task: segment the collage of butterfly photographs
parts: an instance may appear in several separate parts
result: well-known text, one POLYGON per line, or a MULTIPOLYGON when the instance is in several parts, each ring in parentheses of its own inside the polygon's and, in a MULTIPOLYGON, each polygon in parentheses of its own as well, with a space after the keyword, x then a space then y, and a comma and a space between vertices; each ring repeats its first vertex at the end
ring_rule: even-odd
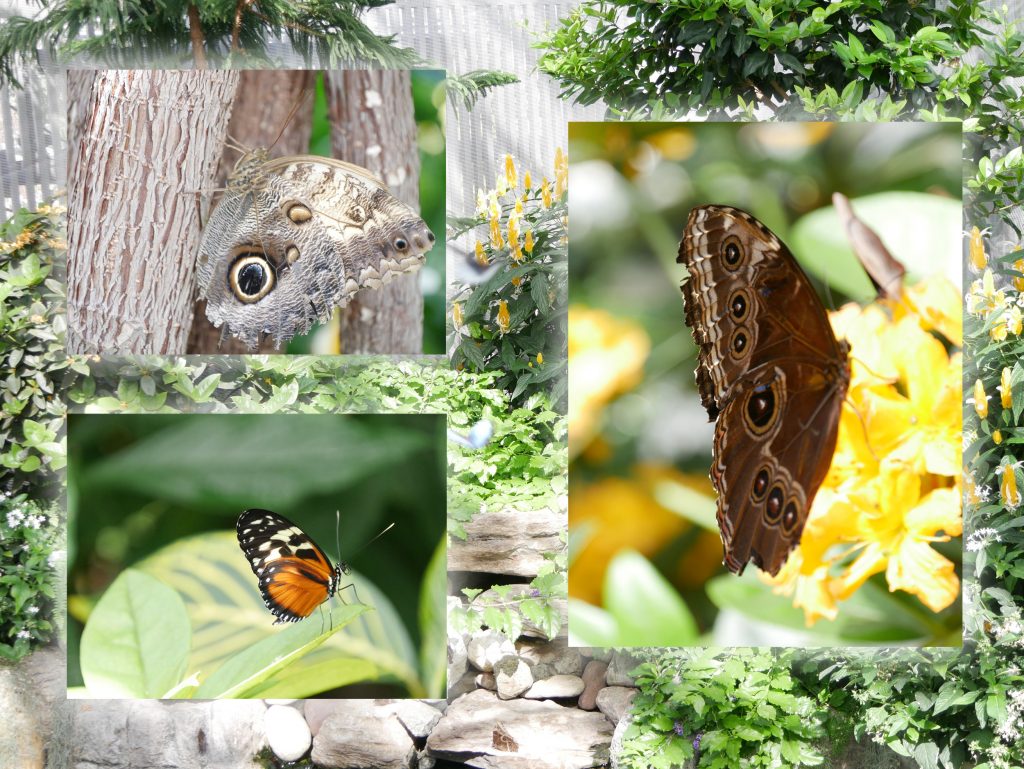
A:
POLYGON ((390 0, 126 3, 111 0, 0 0, 0 769, 1024 769, 1024 0, 390 0))

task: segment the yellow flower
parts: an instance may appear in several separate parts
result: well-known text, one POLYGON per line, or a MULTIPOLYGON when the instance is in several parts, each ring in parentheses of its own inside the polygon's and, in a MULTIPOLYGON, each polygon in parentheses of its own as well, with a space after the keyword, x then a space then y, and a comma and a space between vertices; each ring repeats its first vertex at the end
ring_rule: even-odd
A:
POLYGON ((490 237, 491 247, 496 250, 502 249, 505 245, 500 226, 500 219, 496 217, 491 219, 490 224, 490 237))
POLYGON ((1020 463, 1014 463, 1010 457, 1005 457, 995 472, 1001 476, 1000 485, 1000 500, 1005 507, 1011 510, 1016 508, 1021 504, 1022 496, 1018 488, 1016 474, 1016 469, 1020 463))
POLYGON ((1008 334, 1012 334, 1016 336, 1020 335, 1024 322, 1024 318, 1019 307, 1014 304, 1006 309, 995 325, 990 330, 990 337, 995 341, 1002 341, 1006 339, 1008 334))
POLYGON ((488 205, 488 211, 491 219, 499 219, 501 214, 501 207, 498 200, 498 194, 495 192, 491 192, 489 196, 488 205))
POLYGON ((513 286, 518 287, 521 283, 521 278, 519 277, 515 277, 511 279, 511 282, 513 286))
POLYGON ((514 189, 517 185, 517 172, 512 155, 507 153, 505 156, 505 178, 509 187, 514 189))
POLYGON ((986 317, 992 312, 1003 307, 1006 301, 1005 292, 995 289, 994 282, 994 275, 990 269, 986 269, 981 279, 973 282, 967 298, 967 311, 973 314, 977 314, 986 317))
POLYGON ((527 170, 524 174, 523 184, 525 190, 530 190, 532 187, 532 179, 530 171, 527 170))
POLYGON ((555 165, 556 178, 555 191, 555 198, 561 198, 567 188, 568 180, 568 162, 566 157, 561 148, 556 148, 555 165))
POLYGON ((508 243, 513 253, 513 261, 519 261, 522 259, 521 245, 519 241, 519 227, 520 217, 517 213, 513 213, 508 220, 507 229, 508 243))
POLYGON ((975 225, 971 230, 969 237, 969 260, 972 271, 976 273, 982 272, 987 266, 987 257, 985 251, 981 230, 975 225))
POLYGON ((515 204, 515 212, 520 215, 524 214, 524 209, 523 198, 517 198, 515 204))
POLYGON ((963 299, 957 286, 944 276, 936 275, 924 279, 920 282, 913 285, 904 287, 904 302, 896 305, 894 312, 894 320, 898 320, 903 316, 905 307, 909 308, 917 315, 924 330, 936 330, 957 346, 962 346, 963 330, 963 299))
POLYGON ((486 194, 483 189, 478 189, 476 201, 476 214, 480 217, 488 216, 489 212, 489 202, 486 194))
POLYGON ((463 324, 463 315, 461 306, 459 302, 454 302, 452 311, 453 325, 455 329, 459 329, 463 324))
POLYGON ((477 240, 475 247, 475 259, 478 265, 483 266, 489 265, 489 259, 486 253, 485 253, 483 244, 481 241, 477 240))
POLYGON ((552 204, 552 199, 551 184, 547 177, 542 178, 541 194, 542 206, 546 209, 550 208, 552 204))
POLYGON ((509 329, 510 325, 510 316, 506 300, 501 300, 499 303, 499 309, 497 315, 497 322, 499 329, 502 334, 506 333, 509 329))
POLYGON ((922 496, 921 478, 899 462, 884 462, 876 482, 859 495, 852 495, 865 511, 861 518, 861 539, 868 543, 855 560, 842 584, 838 597, 844 600, 872 574, 885 570, 890 592, 900 589, 915 595, 934 612, 941 611, 954 602, 959 590, 954 564, 934 550, 928 543, 946 541, 962 532, 962 524, 959 495, 955 488, 934 488, 922 496))
POLYGON ((967 400, 968 404, 973 404, 979 418, 986 419, 989 412, 988 405, 988 401, 990 397, 985 394, 984 386, 982 381, 979 377, 975 382, 973 398, 967 400))
POLYGON ((532 254, 534 247, 534 241, 533 237, 532 230, 527 230, 525 237, 523 249, 529 254, 532 254))
POLYGON ((543 364, 543 354, 539 351, 536 357, 536 361, 538 365, 543 364))
POLYGON ((1009 367, 1004 367, 1001 374, 1001 383, 998 389, 1001 396, 1001 404, 1004 409, 1012 409, 1012 394, 1011 383, 1012 369, 1009 367))
POLYGON ((601 415, 606 404, 622 393, 629 391, 639 383, 650 348, 650 341, 642 326, 631 320, 614 316, 607 312, 578 305, 569 307, 568 320, 570 454, 575 454, 587 447, 598 431, 601 415))
POLYGON ((992 435, 993 440, 996 445, 1000 445, 1002 442, 1002 435, 1000 430, 995 430, 992 435))
POLYGON ((508 180, 506 174, 499 173, 496 180, 494 194, 500 197, 505 195, 509 190, 508 180))

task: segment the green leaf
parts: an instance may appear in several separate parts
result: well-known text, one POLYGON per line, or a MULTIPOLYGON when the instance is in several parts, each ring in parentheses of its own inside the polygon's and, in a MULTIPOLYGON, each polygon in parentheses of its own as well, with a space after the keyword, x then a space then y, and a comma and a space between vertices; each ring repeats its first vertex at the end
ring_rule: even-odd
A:
POLYGON ((447 576, 447 537, 443 537, 435 550, 422 581, 419 605, 419 621, 421 638, 420 657, 421 676, 427 691, 427 697, 443 698, 446 694, 447 626, 446 612, 447 576))
POLYGON ((698 638, 696 622, 675 588, 641 555, 631 550, 623 550, 616 555, 609 565, 605 576, 604 591, 605 606, 614 618, 619 630, 618 646, 683 646, 693 644, 698 638))
POLYGON ((129 568, 121 574, 104 593, 92 611, 81 637, 81 666, 83 678, 90 695, 97 698, 159 698, 179 683, 185 672, 191 638, 189 619, 183 602, 176 592, 148 574, 129 568))

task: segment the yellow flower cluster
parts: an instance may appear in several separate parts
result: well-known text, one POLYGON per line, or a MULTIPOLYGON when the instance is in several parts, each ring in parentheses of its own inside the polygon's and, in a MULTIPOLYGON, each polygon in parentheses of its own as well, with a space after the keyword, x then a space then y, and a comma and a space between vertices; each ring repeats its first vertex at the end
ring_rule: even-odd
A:
POLYGON ((953 604, 960 590, 954 564, 931 546, 962 534, 961 494, 962 364, 960 352, 948 353, 934 329, 955 345, 963 344, 959 292, 942 278, 933 278, 923 285, 909 287, 903 303, 880 302, 864 308, 849 304, 831 315, 833 329, 850 343, 851 383, 841 415, 837 444, 829 474, 816 496, 800 544, 776 578, 762 577, 782 593, 794 596, 794 605, 803 609, 808 627, 822 617, 833 619, 838 615, 838 602, 848 598, 874 574, 884 572, 890 591, 903 590, 916 596, 935 613, 953 604))
POLYGON ((650 341, 642 326, 632 321, 615 317, 608 312, 573 304, 568 311, 569 335, 568 347, 569 387, 569 430, 570 456, 574 455, 588 444, 600 427, 600 417, 605 405, 616 396, 635 387, 641 380, 645 363, 650 350, 650 341))

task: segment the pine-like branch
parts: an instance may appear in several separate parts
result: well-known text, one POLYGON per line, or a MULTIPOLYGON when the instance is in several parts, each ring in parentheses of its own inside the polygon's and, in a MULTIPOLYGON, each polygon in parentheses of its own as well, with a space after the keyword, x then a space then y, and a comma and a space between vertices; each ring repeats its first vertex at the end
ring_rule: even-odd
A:
POLYGON ((451 98, 460 99, 466 110, 472 110, 478 100, 497 87, 520 82, 518 77, 511 73, 501 71, 475 70, 461 75, 452 75, 447 77, 445 81, 446 94, 451 98))

